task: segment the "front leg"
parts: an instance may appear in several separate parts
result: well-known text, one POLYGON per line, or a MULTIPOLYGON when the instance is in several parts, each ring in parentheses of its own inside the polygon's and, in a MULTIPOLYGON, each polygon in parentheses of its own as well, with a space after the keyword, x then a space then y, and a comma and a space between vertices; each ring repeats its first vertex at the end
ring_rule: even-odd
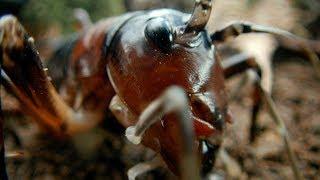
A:
MULTIPOLYGON (((121 101, 118 95, 115 95, 112 99, 109 106, 110 111, 111 111, 116 118, 124 127, 128 127, 135 124, 134 122, 136 122, 138 118, 138 116, 137 116, 131 112, 127 106, 121 101)), ((164 162, 163 161, 159 156, 160 155, 156 155, 152 160, 146 162, 142 162, 137 164, 129 169, 127 173, 129 180, 133 180, 137 178, 139 176, 150 171, 160 167, 166 167, 164 162)))
POLYGON ((128 127, 126 131, 126 135, 129 140, 135 144, 139 144, 142 139, 145 132, 149 127, 161 119, 165 115, 172 112, 176 114, 178 118, 179 123, 180 137, 182 148, 180 164, 180 171, 184 173, 182 173, 182 179, 199 179, 199 169, 197 166, 197 159, 194 150, 193 143, 194 139, 194 135, 193 124, 191 120, 190 115, 191 114, 186 95, 183 89, 173 86, 167 89, 162 95, 149 104, 145 110, 140 115, 137 123, 133 126, 128 127))
POLYGON ((1 73, 1 84, 20 101, 25 113, 33 117, 33 118, 40 126, 53 135, 59 137, 67 135, 71 135, 88 130, 97 125, 103 118, 104 112, 98 110, 82 108, 74 109, 67 104, 60 96, 50 81, 45 69, 43 68, 39 54, 34 45, 34 40, 26 32, 23 27, 15 17, 9 15, 1 18, 0 21, 0 42, 1 58, 3 59, 1 73))
MULTIPOLYGON (((109 107, 111 111, 118 121, 125 127, 127 127, 135 125, 140 116, 133 114, 117 95, 112 98, 109 107)), ((203 153, 202 162, 204 162, 202 169, 202 174, 207 174, 207 172, 211 170, 214 163, 215 158, 220 146, 222 139, 219 135, 217 138, 212 138, 205 140, 201 140, 201 148, 205 148, 207 151, 203 153)), ((165 163, 160 158, 156 157, 155 159, 147 162, 143 162, 138 164, 133 167, 128 171, 128 175, 129 179, 134 179, 140 175, 147 172, 159 167, 166 167, 165 163)), ((149 129, 148 127, 152 125, 154 121, 151 120, 153 116, 148 120, 141 120, 142 115, 141 114, 139 123, 143 125, 136 125, 144 129, 139 137, 133 136, 128 133, 130 139, 136 143, 140 142, 142 137, 145 130, 149 129)), ((160 115, 161 117, 161 112, 154 112, 154 110, 150 110, 149 106, 144 112, 148 111, 156 116, 160 115)), ((193 121, 193 125, 195 129, 200 126, 199 122, 193 121)), ((175 100, 169 98, 168 102, 175 100)), ((165 99, 164 97, 160 97, 159 99, 165 99)), ((156 118, 155 121, 160 118, 156 118)), ((170 103, 174 104, 173 102, 170 103)), ((160 101, 156 100, 154 101, 160 101)), ((188 140, 183 140, 186 141, 188 140)))
POLYGON ((190 117, 191 112, 189 108, 187 98, 183 89, 174 86, 168 88, 162 95, 149 104, 139 117, 131 113, 125 105, 121 101, 116 95, 111 102, 110 108, 113 113, 124 126, 128 127, 126 130, 126 135, 129 141, 135 144, 139 144, 142 140, 145 132, 151 126, 155 123, 159 121, 163 116, 171 112, 175 113, 177 115, 179 122, 181 138, 180 140, 182 145, 182 153, 181 157, 183 157, 180 162, 180 169, 182 173, 182 179, 199 179, 199 169, 197 165, 197 159, 194 150, 193 144, 194 136, 193 123, 190 117))

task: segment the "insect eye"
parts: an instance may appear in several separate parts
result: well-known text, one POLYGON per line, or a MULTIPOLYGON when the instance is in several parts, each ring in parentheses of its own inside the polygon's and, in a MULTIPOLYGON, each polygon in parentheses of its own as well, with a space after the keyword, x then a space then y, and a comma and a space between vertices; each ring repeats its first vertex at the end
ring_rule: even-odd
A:
POLYGON ((173 29, 168 20, 167 20, 163 18, 156 18, 149 20, 149 21, 145 29, 145 34, 146 38, 154 43, 160 48, 164 50, 169 50, 173 44, 173 29))

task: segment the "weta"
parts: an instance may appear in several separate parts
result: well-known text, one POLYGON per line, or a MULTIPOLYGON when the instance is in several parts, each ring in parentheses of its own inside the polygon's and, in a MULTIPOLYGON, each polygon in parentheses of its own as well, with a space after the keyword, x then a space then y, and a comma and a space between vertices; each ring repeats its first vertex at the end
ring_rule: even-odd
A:
MULTIPOLYGON (((26 113, 33 118, 47 132, 58 138, 63 138, 87 131, 99 124, 107 111, 111 111, 123 127, 127 128, 126 135, 129 140, 136 144, 140 143, 160 154, 165 163, 172 172, 183 179, 199 179, 201 173, 202 178, 211 171, 216 154, 222 141, 222 135, 227 122, 231 122, 224 83, 224 79, 249 69, 253 69, 257 72, 255 97, 258 102, 266 91, 260 86, 259 67, 252 58, 243 56, 222 62, 216 50, 215 44, 223 42, 230 37, 234 37, 246 33, 256 32, 276 34, 290 38, 296 38, 292 34, 278 29, 240 22, 234 23, 216 32, 209 34, 205 27, 209 19, 212 6, 211 0, 197 0, 192 14, 186 14, 175 10, 165 9, 132 12, 123 15, 102 20, 88 28, 75 39, 66 66, 66 78, 62 79, 59 91, 54 87, 34 45, 34 41, 14 16, 3 16, 0 21, 1 82, 8 92, 12 93, 22 103, 26 113)), ((130 176, 129 172, 129 178, 134 178, 137 174, 130 176)))

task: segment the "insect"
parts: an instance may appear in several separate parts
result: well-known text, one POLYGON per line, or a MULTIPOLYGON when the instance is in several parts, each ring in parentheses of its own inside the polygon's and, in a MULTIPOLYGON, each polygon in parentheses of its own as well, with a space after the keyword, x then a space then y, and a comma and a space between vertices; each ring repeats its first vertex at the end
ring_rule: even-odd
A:
MULTIPOLYGON (((246 23, 234 23, 217 32, 210 34, 206 31, 205 27, 210 15, 212 4, 211 0, 197 0, 192 15, 173 10, 165 9, 133 12, 117 17, 101 20, 83 33, 75 40, 66 63, 66 78, 61 81, 59 93, 50 81, 46 72, 41 63, 39 55, 34 46, 34 40, 27 34, 22 26, 14 16, 3 16, 0 21, 0 42, 2 63, 1 76, 3 85, 7 90, 15 95, 25 108, 25 112, 49 133, 58 138, 63 138, 87 131, 96 126, 102 121, 108 107, 118 120, 120 124, 126 128, 126 137, 135 144, 141 143, 159 153, 170 170, 175 174, 183 179, 199 179, 199 174, 205 176, 212 168, 216 154, 221 143, 223 130, 227 122, 231 122, 224 84, 224 79, 251 68, 259 72, 259 67, 252 58, 244 57, 239 59, 227 61, 222 64, 216 51, 215 44, 223 41, 229 37, 237 36, 243 33, 259 32, 276 34, 289 37, 294 36, 282 30, 246 23)), ((257 92, 262 92, 257 79, 257 92)))

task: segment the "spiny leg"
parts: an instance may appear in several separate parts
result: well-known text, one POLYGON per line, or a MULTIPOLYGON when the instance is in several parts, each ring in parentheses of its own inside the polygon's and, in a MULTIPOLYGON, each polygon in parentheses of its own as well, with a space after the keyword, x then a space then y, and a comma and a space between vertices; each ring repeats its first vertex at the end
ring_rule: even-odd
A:
POLYGON ((46 99, 46 102, 49 100, 47 92, 47 78, 41 66, 41 63, 37 53, 33 45, 33 39, 28 37, 27 36, 24 29, 15 17, 11 16, 5 16, 0 19, 0 31, 2 35, 2 40, 0 44, 2 52, 1 56, 3 59, 3 69, 1 69, 1 82, 8 92, 13 93, 25 107, 31 111, 25 111, 37 117, 36 120, 43 119, 42 121, 38 121, 40 125, 50 131, 55 132, 60 130, 59 126, 60 120, 56 119, 54 120, 50 117, 45 115, 50 113, 44 111, 44 109, 53 112, 52 106, 49 105, 50 103, 41 103, 41 98, 46 99))
POLYGON ((306 56, 311 62, 315 70, 317 77, 320 78, 320 61, 311 43, 307 40, 297 36, 287 31, 280 29, 272 27, 255 24, 248 22, 235 22, 218 31, 210 35, 211 39, 213 43, 220 43, 225 41, 228 39, 236 37, 242 34, 251 33, 266 33, 270 34, 291 40, 291 41, 295 42, 296 46, 298 46, 301 51, 306 54, 306 56))
POLYGON ((24 108, 24 112, 33 117, 34 120, 42 127, 53 135, 58 137, 62 137, 66 135, 72 135, 76 133, 86 131, 94 126, 103 119, 103 112, 83 108, 76 111, 65 102, 60 96, 50 81, 42 65, 39 54, 35 47, 33 38, 29 36, 23 27, 14 16, 7 15, 0 18, 0 40, 1 58, 3 58, 3 62, 1 72, 1 84, 21 102, 21 104, 24 108))
POLYGON ((179 122, 182 146, 182 152, 181 157, 183 157, 180 162, 180 169, 182 173, 182 179, 199 179, 199 169, 197 166, 197 160, 196 156, 194 152, 193 143, 194 135, 193 128, 193 124, 190 117, 191 112, 190 111, 186 95, 183 89, 173 86, 167 89, 160 97, 156 99, 148 105, 146 109, 140 114, 138 121, 135 126, 128 127, 126 131, 126 135, 129 140, 135 144, 139 144, 143 137, 144 133, 150 126, 158 121, 165 115, 171 112, 175 113, 177 115, 179 122))
MULTIPOLYGON (((257 64, 254 64, 250 58, 244 58, 244 59, 236 61, 228 61, 228 60, 223 63, 222 64, 225 69, 225 71, 226 77, 230 77, 247 69, 256 69, 256 71, 251 71, 253 72, 252 74, 254 77, 255 93, 258 93, 260 105, 262 97, 264 99, 272 117, 272 118, 277 126, 277 129, 279 133, 282 137, 285 145, 285 148, 290 160, 292 170, 294 173, 295 179, 299 179, 297 180, 303 179, 303 177, 300 172, 298 168, 297 162, 297 158, 293 151, 291 146, 291 142, 289 138, 287 129, 284 122, 281 118, 279 114, 277 113, 275 105, 271 97, 271 93, 264 89, 260 81, 260 77, 257 64)), ((255 113, 253 111, 253 117, 255 113)), ((252 130, 254 128, 251 128, 251 132, 252 130)))
MULTIPOLYGON (((222 62, 222 66, 224 70, 225 78, 229 78, 235 75, 246 71, 250 69, 256 71, 260 74, 261 70, 259 65, 256 62, 253 57, 249 56, 245 54, 239 54, 223 61, 222 62)), ((259 112, 261 108, 261 97, 260 92, 256 83, 255 81, 254 83, 254 87, 253 91, 251 95, 252 97, 253 103, 251 111, 251 122, 249 138, 251 143, 254 142, 256 136, 257 136, 259 129, 257 126, 257 120, 259 112)), ((245 84, 244 82, 240 82, 239 86, 234 90, 238 93, 241 87, 245 84)), ((250 76, 247 71, 246 77, 250 76)))

